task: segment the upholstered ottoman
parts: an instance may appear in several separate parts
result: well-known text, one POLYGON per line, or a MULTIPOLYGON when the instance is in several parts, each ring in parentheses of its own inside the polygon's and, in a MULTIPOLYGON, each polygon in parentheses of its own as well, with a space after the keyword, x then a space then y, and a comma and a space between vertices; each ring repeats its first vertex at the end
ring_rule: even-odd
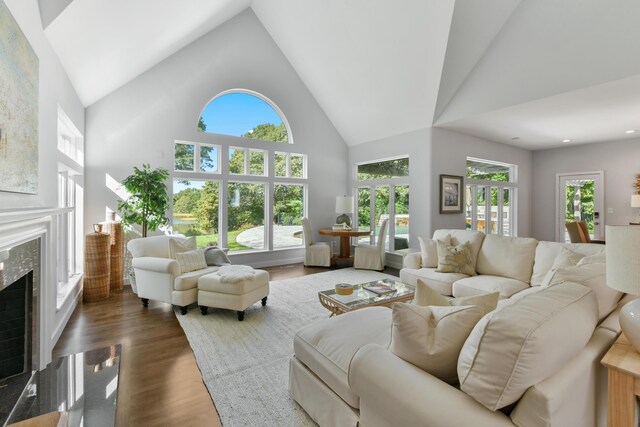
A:
POLYGON ((222 266, 218 271, 202 276, 198 281, 198 304, 203 315, 207 314, 209 307, 236 310, 239 322, 244 320, 244 310, 260 300, 265 307, 269 290, 269 273, 263 270, 253 270, 250 266, 222 266))

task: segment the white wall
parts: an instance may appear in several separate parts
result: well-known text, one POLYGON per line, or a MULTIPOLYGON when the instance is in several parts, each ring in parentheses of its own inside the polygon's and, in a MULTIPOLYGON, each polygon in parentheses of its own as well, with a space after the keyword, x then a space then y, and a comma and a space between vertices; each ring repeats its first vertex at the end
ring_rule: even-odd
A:
MULTIPOLYGON (((38 176, 39 182, 38 195, 29 195, 0 192, 0 209, 24 210, 30 208, 57 207, 57 139, 58 105, 62 108, 79 131, 84 134, 85 122, 84 109, 62 66, 46 38, 42 27, 37 0, 4 0, 7 6, 29 41, 39 59, 39 146, 38 176)), ((42 294, 51 295, 51 299, 46 301, 50 306, 45 311, 47 330, 42 333, 47 333, 48 349, 53 348, 76 304, 79 296, 79 286, 73 289, 61 307, 56 311, 55 291, 49 292, 57 286, 56 245, 54 241, 47 249, 51 252, 43 257, 42 286, 49 289, 42 294)))
MULTIPOLYGON (((346 192, 347 146, 252 11, 247 10, 191 44, 96 103, 87 109, 86 156, 87 209, 85 219, 87 225, 104 219, 105 209, 116 210, 118 197, 105 183, 108 176, 118 182, 132 173, 133 166, 149 163, 154 167, 172 168, 174 140, 214 142, 223 145, 248 145, 273 149, 277 143, 253 143, 237 138, 197 132, 197 122, 203 108, 217 94, 233 88, 244 88, 263 94, 281 108, 291 125, 294 145, 278 144, 283 150, 307 154, 309 186, 308 214, 315 227, 333 225, 335 196, 346 192)), ((301 260, 303 249, 235 256, 233 262, 257 265, 282 259, 301 260)))
POLYGON ((431 128, 431 135, 433 148, 431 159, 431 188, 432 230, 447 228, 460 229, 465 227, 465 214, 439 214, 439 174, 466 176, 466 157, 472 157, 517 165, 518 183, 517 212, 517 236, 526 237, 531 236, 531 218, 530 214, 532 193, 532 152, 528 150, 517 148, 440 128, 431 128))
POLYGON ((634 185, 636 176, 640 171, 640 166, 637 159, 640 158, 640 139, 581 145, 573 145, 561 148, 537 151, 533 153, 533 180, 535 188, 532 207, 533 215, 533 237, 542 240, 555 240, 556 210, 556 174, 603 170, 605 185, 605 205, 602 214, 607 225, 625 225, 638 214, 637 210, 630 208, 630 197, 635 191, 634 185), (607 209, 613 209, 613 214, 607 214, 607 209))
POLYGON ((468 156, 514 164, 518 166, 518 236, 530 236, 531 167, 532 155, 530 151, 516 148, 439 128, 428 128, 351 147, 349 153, 351 189, 356 185, 353 164, 405 155, 410 158, 410 248, 419 248, 417 236, 431 236, 434 230, 441 228, 465 228, 465 214, 439 214, 439 174, 466 176, 466 160, 468 156))
POLYGON ((15 209, 29 207, 52 207, 57 205, 57 135, 58 104, 59 104, 80 131, 84 134, 84 108, 76 94, 62 66, 45 36, 40 18, 37 0, 5 0, 5 3, 18 23, 34 50, 39 60, 39 146, 38 173, 39 179, 38 194, 34 195, 0 192, 0 209, 15 209))

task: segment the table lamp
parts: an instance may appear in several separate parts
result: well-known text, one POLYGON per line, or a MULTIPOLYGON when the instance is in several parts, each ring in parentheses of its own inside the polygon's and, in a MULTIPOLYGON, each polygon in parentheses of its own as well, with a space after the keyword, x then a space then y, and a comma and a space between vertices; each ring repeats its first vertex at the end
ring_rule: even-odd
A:
MULTIPOLYGON (((640 226, 606 226, 606 279, 608 287, 636 296, 640 295, 640 226)), ((622 307, 619 318, 621 329, 636 350, 640 352, 640 299, 636 298, 622 307)))
POLYGON ((335 212, 340 214, 336 220, 336 224, 341 224, 346 223, 351 228, 351 218, 347 214, 353 214, 353 196, 344 196, 336 196, 336 207, 335 212))
MULTIPOLYGON (((635 194, 631 196, 631 204, 630 204, 632 208, 640 208, 640 194, 635 194)), ((637 216, 635 222, 640 222, 640 217, 637 216)))

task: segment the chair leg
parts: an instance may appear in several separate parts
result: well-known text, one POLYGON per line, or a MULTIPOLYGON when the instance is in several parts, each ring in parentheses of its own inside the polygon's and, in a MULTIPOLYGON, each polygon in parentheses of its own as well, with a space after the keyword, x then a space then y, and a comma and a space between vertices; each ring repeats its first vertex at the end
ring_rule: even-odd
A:
POLYGON ((201 314, 203 315, 207 315, 208 311, 208 307, 206 306, 200 306, 201 314))
POLYGON ((245 311, 237 311, 238 322, 239 321, 243 321, 244 319, 244 317, 245 311))
POLYGON ((262 304, 262 306, 266 306, 268 297, 263 297, 265 298, 262 298, 261 302, 262 304))
POLYGON ((182 315, 186 315, 187 313, 187 307, 185 306, 180 306, 180 310, 182 315))
POLYGON ((141 298, 141 301, 144 307, 148 307, 149 303, 149 299, 145 298, 141 298))

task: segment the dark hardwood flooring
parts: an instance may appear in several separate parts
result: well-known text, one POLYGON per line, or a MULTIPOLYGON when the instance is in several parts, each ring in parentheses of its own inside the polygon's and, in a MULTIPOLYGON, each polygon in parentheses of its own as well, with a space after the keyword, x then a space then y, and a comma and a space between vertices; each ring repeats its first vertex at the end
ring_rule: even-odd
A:
MULTIPOLYGON (((219 416, 204 384, 193 353, 170 305, 151 301, 148 308, 144 308, 129 286, 122 291, 113 293, 108 300, 78 305, 70 319, 53 351, 53 358, 65 355, 116 344, 123 344, 117 403, 116 426, 221 426, 219 416)), ((305 267, 300 263, 286 266, 266 268, 272 280, 282 280, 331 270, 325 268, 305 267)), ((385 273, 397 276, 399 270, 386 268, 385 273)))

